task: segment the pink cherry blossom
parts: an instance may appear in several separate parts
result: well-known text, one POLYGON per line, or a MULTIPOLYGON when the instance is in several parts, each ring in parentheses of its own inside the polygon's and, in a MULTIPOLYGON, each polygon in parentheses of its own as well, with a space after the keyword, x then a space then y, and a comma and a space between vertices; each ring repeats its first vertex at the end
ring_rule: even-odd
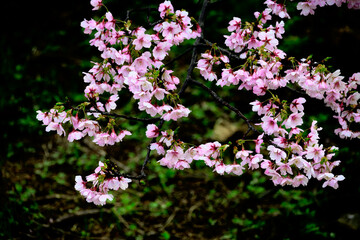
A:
POLYGON ((121 142, 125 136, 129 136, 133 134, 129 131, 125 130, 121 130, 116 138, 116 142, 121 142))
POLYGON ((263 3, 265 4, 271 9, 273 14, 277 15, 281 18, 290 18, 289 14, 288 14, 286 9, 284 5, 280 4, 278 4, 275 2, 271 0, 267 0, 263 3))
POLYGON ((232 173, 239 176, 240 175, 242 175, 245 169, 244 167, 238 164, 234 164, 230 165, 227 165, 225 171, 225 172, 229 174, 232 173))
POLYGON ((229 23, 228 31, 231 32, 236 31, 234 32, 239 32, 239 31, 241 28, 241 19, 237 17, 234 17, 229 23))
POLYGON ((105 105, 105 108, 107 112, 109 112, 114 109, 116 109, 116 105, 117 106, 115 102, 119 99, 119 96, 117 95, 112 95, 107 101, 105 105))
POLYGON ((52 114, 51 114, 47 112, 43 112, 39 110, 35 112, 37 112, 37 114, 36 118, 40 121, 42 121, 44 125, 49 125, 49 124, 52 120, 52 114))
POLYGON ((263 160, 263 155, 261 154, 257 154, 255 155, 250 157, 248 165, 249 167, 249 169, 256 169, 260 167, 260 165, 259 165, 263 160))
POLYGON ((336 189, 339 187, 338 182, 341 181, 342 181, 346 178, 343 175, 335 176, 331 173, 323 173, 325 174, 320 174, 318 177, 319 180, 324 179, 326 180, 323 185, 322 187, 330 186, 336 189))
POLYGON ((162 34, 164 38, 169 39, 173 39, 175 35, 181 32, 181 29, 179 25, 173 22, 169 23, 170 22, 163 22, 162 25, 162 34))
POLYGON ((181 159, 177 161, 174 166, 174 169, 180 170, 184 170, 185 169, 190 168, 190 164, 186 161, 181 159))
POLYGON ((271 145, 267 147, 267 149, 270 153, 270 157, 271 159, 276 161, 277 163, 281 162, 281 160, 285 159, 287 155, 286 154, 285 152, 280 149, 275 147, 272 145, 271 145))
POLYGON ((142 34, 138 36, 137 36, 132 43, 135 45, 135 50, 141 50, 143 48, 150 48, 152 44, 152 39, 151 35, 146 34, 142 34))
POLYGON ((177 107, 170 111, 166 113, 162 116, 163 119, 167 121, 172 120, 177 121, 179 118, 186 117, 189 115, 190 111, 189 109, 180 104, 178 104, 177 107))
POLYGON ((293 100, 291 104, 290 105, 290 110, 293 112, 300 112, 304 111, 304 109, 303 105, 306 101, 305 99, 301 97, 302 98, 300 98, 293 100))
POLYGON ((154 58, 158 60, 163 60, 168 54, 169 49, 170 51, 171 44, 170 44, 167 42, 161 42, 157 44, 153 50, 153 54, 154 58))
POLYGON ((106 25, 105 23, 105 28, 110 30, 111 29, 115 27, 115 19, 114 19, 112 14, 111 12, 107 12, 105 15, 105 16, 107 20, 106 25))
POLYGON ((301 175, 298 175, 294 177, 292 185, 295 187, 297 187, 301 185, 306 186, 308 183, 309 179, 304 175, 300 174, 301 175))
POLYGON ((155 88, 153 92, 152 91, 153 97, 154 95, 157 100, 161 100, 164 99, 165 95, 169 94, 169 92, 162 88, 155 88))
POLYGON ((160 131, 159 131, 158 127, 154 124, 149 124, 147 127, 146 136, 149 138, 153 138, 159 136, 160 131))
POLYGON ((265 116, 261 119, 262 121, 261 126, 262 128, 266 134, 270 135, 277 132, 279 129, 279 127, 277 123, 277 120, 269 116, 265 116))
POLYGON ((215 164, 214 172, 216 172, 221 175, 224 175, 224 173, 226 169, 226 165, 222 162, 219 162, 215 164))
POLYGON ((95 136, 95 135, 99 130, 99 126, 98 122, 91 120, 84 120, 79 123, 78 128, 80 130, 82 130, 83 134, 86 134, 90 136, 95 136))
POLYGON ((318 146, 314 145, 316 146, 311 146, 307 148, 306 158, 309 159, 313 159, 317 162, 320 162, 321 158, 325 156, 325 154, 322 145, 318 146))
POLYGON ((275 170, 280 171, 281 175, 293 174, 292 169, 289 164, 280 162, 277 163, 277 164, 279 167, 275 170))
POLYGON ((61 136, 62 135, 66 135, 64 128, 63 128, 61 123, 51 122, 50 122, 48 126, 47 126, 45 130, 48 132, 51 131, 57 131, 57 134, 61 136))
POLYGON ((304 115, 304 113, 302 112, 298 113, 294 113, 290 114, 290 116, 284 122, 285 127, 289 129, 290 128, 294 128, 298 126, 303 124, 303 122, 302 118, 304 115))
POLYGON ((75 177, 76 184, 75 185, 75 189, 78 191, 84 190, 86 187, 86 182, 83 181, 81 175, 80 177, 79 175, 75 177))
POLYGON ((254 139, 255 145, 255 151, 256 153, 260 153, 260 149, 263 142, 263 140, 264 132, 263 134, 259 135, 257 139, 255 141, 254 139))
POLYGON ((174 9, 170 1, 164 1, 164 2, 160 4, 158 10, 160 13, 160 17, 163 18, 168 14, 170 13, 174 13, 174 9))
POLYGON ((68 141, 71 142, 73 142, 75 140, 80 140, 84 135, 82 132, 78 131, 71 131, 73 132, 69 133, 68 137, 68 141))
POLYGON ((98 10, 102 5, 102 0, 91 0, 90 3, 94 8, 91 10, 98 10))
POLYGON ((132 180, 128 178, 124 177, 121 177, 119 181, 119 186, 122 190, 126 190, 127 189, 130 182, 132 182, 132 180))
POLYGON ((242 150, 237 152, 235 156, 235 158, 239 159, 240 157, 243 161, 244 160, 253 152, 249 150, 244 150, 244 149, 242 150))
POLYGON ((150 145, 150 149, 152 150, 156 150, 159 155, 163 155, 165 154, 165 150, 163 145, 161 143, 155 142, 157 143, 153 143, 150 145))
POLYGON ((139 110, 143 111, 147 111, 145 112, 149 114, 149 115, 153 117, 157 114, 159 113, 159 111, 158 107, 152 104, 150 103, 152 102, 145 101, 141 101, 137 104, 139 105, 139 110))
POLYGON ((75 176, 76 185, 75 183, 75 189, 80 192, 81 195, 85 197, 87 202, 91 202, 97 205, 105 205, 107 200, 112 201, 113 199, 113 195, 108 193, 109 190, 116 190, 120 189, 125 190, 128 188, 128 185, 131 181, 131 179, 122 176, 118 177, 108 176, 107 170, 107 166, 103 162, 99 161, 99 166, 95 170, 95 172, 85 177, 87 182, 84 181, 83 181, 81 176, 75 176), (92 188, 88 188, 86 184, 88 182, 92 184, 92 188))
POLYGON ((266 32, 260 32, 258 35, 259 39, 263 42, 264 47, 270 51, 273 51, 278 44, 279 43, 277 39, 275 37, 275 32, 273 31, 270 31, 266 32))
POLYGON ((315 13, 314 10, 316 9, 316 5, 311 2, 299 2, 296 9, 301 10, 301 13, 299 14, 306 16, 309 14, 313 14, 315 13))
POLYGON ((84 21, 82 21, 80 25, 81 25, 82 28, 85 28, 84 31, 85 34, 91 34, 94 29, 96 29, 97 22, 96 21, 92 19, 88 21, 89 20, 84 19, 84 21))

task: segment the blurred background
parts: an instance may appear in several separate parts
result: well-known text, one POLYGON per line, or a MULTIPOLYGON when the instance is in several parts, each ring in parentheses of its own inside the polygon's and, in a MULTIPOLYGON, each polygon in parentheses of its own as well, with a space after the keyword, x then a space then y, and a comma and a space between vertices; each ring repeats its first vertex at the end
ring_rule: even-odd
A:
MULTIPOLYGON (((341 149, 337 157, 342 163, 335 172, 347 177, 338 190, 328 188, 322 189, 320 182, 313 181, 305 188, 274 187, 261 172, 249 172, 240 177, 232 176, 220 176, 199 165, 190 170, 175 171, 158 166, 153 155, 145 184, 132 183, 128 190, 114 194, 116 200, 101 208, 87 203, 74 189, 75 175, 89 175, 101 160, 111 159, 128 173, 137 173, 146 155, 145 148, 148 142, 142 141, 144 133, 136 130, 144 127, 143 123, 124 122, 124 128, 133 131, 133 135, 120 144, 106 148, 99 148, 88 139, 72 143, 52 133, 46 133, 40 122, 36 120, 36 110, 49 110, 57 101, 62 101, 67 97, 75 103, 84 102, 82 73, 91 68, 91 61, 99 59, 98 51, 88 45, 89 37, 83 34, 79 23, 85 18, 89 19, 101 13, 91 11, 90 1, 8 1, 2 4, 3 20, 0 42, 0 73, 2 85, 0 89, 1 172, 0 179, 0 239, 277 239, 360 239, 360 161, 359 140, 341 140, 332 133, 336 125, 331 112, 318 101, 308 99, 305 108, 310 120, 316 118, 323 129, 321 135, 324 145, 337 145, 341 149)), ((299 59, 312 54, 314 59, 320 61, 330 56, 329 64, 332 70, 341 69, 343 75, 347 77, 360 70, 360 11, 334 7, 317 9, 315 16, 301 17, 294 8, 290 9, 291 20, 286 21, 286 32, 280 48, 299 59)), ((207 93, 195 87, 190 87, 184 95, 184 105, 189 104, 192 111, 191 119, 180 122, 183 140, 188 140, 196 144, 216 140, 224 142, 236 139, 244 132, 244 127, 233 114, 217 105, 207 93)), ((262 1, 246 0, 214 0, 206 11, 205 38, 222 45, 228 22, 235 16, 249 21, 253 21, 253 12, 265 9, 262 1)), ((245 113, 250 109, 248 103, 256 98, 252 95, 232 89, 222 89, 214 87, 215 91, 226 100, 232 102, 245 113)), ((143 1, 128 1, 112 0, 108 5, 115 17, 125 19, 127 9, 138 9, 145 6, 143 1)), ((202 1, 195 0, 173 1, 174 9, 186 9, 197 19, 202 1)), ((171 65, 183 81, 190 58, 190 53, 171 65)), ((131 13, 131 18, 144 21, 144 12, 131 13)), ((125 113, 132 114, 131 102, 122 102, 125 113)), ((182 47, 178 47, 170 58, 182 53, 192 42, 182 47)), ((146 4, 156 7, 161 1, 147 1, 146 4)))

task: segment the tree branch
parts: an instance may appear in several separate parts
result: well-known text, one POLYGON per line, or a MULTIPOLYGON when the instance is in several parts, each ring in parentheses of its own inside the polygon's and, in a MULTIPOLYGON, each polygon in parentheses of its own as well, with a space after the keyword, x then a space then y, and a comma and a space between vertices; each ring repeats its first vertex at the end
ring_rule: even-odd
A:
POLYGON ((194 43, 194 46, 192 46, 188 48, 182 53, 177 56, 169 61, 170 62, 165 63, 165 65, 163 66, 167 66, 176 61, 185 55, 189 52, 195 47, 196 47, 194 43))
MULTIPOLYGON (((190 64, 188 69, 186 78, 179 92, 178 91, 178 95, 181 95, 186 89, 191 78, 191 75, 195 67, 197 58, 197 49, 196 49, 200 42, 203 36, 203 32, 202 32, 200 37, 197 38, 193 46, 194 46, 191 59, 190 64)), ((207 6, 209 2, 209 0, 204 0, 203 3, 200 13, 198 21, 199 26, 203 29, 204 23, 205 11, 207 6)))
MULTIPOLYGON (((239 57, 241 53, 237 54, 235 54, 228 50, 224 48, 217 45, 217 47, 220 51, 225 53, 230 57, 237 60, 241 60, 241 58, 239 57)), ((206 39, 202 38, 202 40, 207 44, 203 46, 208 46, 208 45, 212 46, 214 43, 211 42, 206 39)))
POLYGON ((198 86, 210 93, 210 94, 216 101, 224 106, 225 106, 232 111, 238 116, 246 122, 250 130, 249 130, 243 135, 246 136, 249 132, 251 130, 255 132, 258 132, 251 123, 249 119, 245 117, 245 116, 240 110, 235 107, 234 107, 227 102, 216 94, 213 90, 208 87, 200 82, 197 81, 193 79, 190 79, 191 83, 193 83, 198 86))
POLYGON ((154 123, 159 121, 160 119, 159 117, 155 118, 141 118, 133 117, 125 115, 113 113, 109 113, 101 111, 98 109, 96 110, 90 110, 86 112, 93 113, 98 113, 106 116, 110 116, 118 118, 123 118, 129 120, 138 121, 148 123, 154 123))
POLYGON ((129 20, 130 19, 130 15, 132 12, 139 11, 139 12, 142 11, 146 11, 147 13, 147 21, 148 19, 149 13, 152 11, 156 11, 159 9, 152 7, 148 6, 148 7, 141 8, 131 9, 127 10, 126 15, 126 19, 124 20, 125 22, 129 20))
MULTIPOLYGON (((124 177, 135 180, 139 180, 144 179, 147 175, 145 172, 146 167, 150 160, 151 148, 150 150, 151 144, 152 144, 156 142, 156 138, 158 137, 154 137, 148 145, 147 148, 147 154, 145 159, 142 165, 140 172, 140 174, 136 176, 132 176, 132 175, 116 173, 115 176, 120 177, 124 177)), ((165 121, 162 118, 161 120, 158 126, 157 126, 159 129, 160 130, 165 121)))

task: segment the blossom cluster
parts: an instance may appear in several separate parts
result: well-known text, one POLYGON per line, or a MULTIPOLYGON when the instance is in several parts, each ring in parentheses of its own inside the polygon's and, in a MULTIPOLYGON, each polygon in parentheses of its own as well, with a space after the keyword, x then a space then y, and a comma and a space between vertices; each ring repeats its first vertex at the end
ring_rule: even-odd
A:
POLYGON ((247 22, 243 24, 240 18, 234 17, 229 23, 228 29, 231 34, 225 36, 225 44, 228 48, 236 53, 240 53, 239 58, 247 61, 237 70, 231 68, 228 57, 220 52, 212 54, 208 52, 202 54, 201 58, 198 62, 197 67, 204 78, 210 81, 217 80, 216 85, 222 86, 239 85, 239 89, 252 90, 254 94, 260 96, 265 94, 266 89, 275 89, 281 86, 285 86, 287 82, 278 77, 278 73, 282 64, 280 60, 285 58, 286 54, 277 47, 284 31, 284 21, 276 22, 275 26, 271 25, 265 26, 266 22, 272 19, 271 12, 274 10, 267 8, 261 13, 257 12, 254 14, 257 19, 257 24, 255 29, 254 25, 247 22), (226 67, 221 70, 221 79, 213 70, 213 66, 222 64, 226 67), (255 59, 259 55, 261 59, 255 59))
POLYGON ((340 70, 333 72, 329 72, 321 63, 314 67, 310 67, 310 65, 316 65, 309 61, 303 60, 296 68, 285 71, 287 75, 283 77, 293 83, 297 84, 311 97, 321 100, 336 113, 333 117, 337 119, 341 127, 334 130, 334 132, 342 138, 360 138, 360 132, 356 130, 352 130, 350 126, 352 122, 356 124, 360 123, 360 112, 359 103, 360 95, 357 91, 360 85, 360 73, 353 74, 347 81, 343 81, 344 77, 340 75, 340 70))
MULTIPOLYGON (((232 68, 229 58, 217 47, 202 54, 197 66, 202 77, 209 81, 216 81, 217 86, 237 86, 239 90, 244 89, 252 92, 258 96, 262 96, 291 83, 297 85, 310 97, 323 100, 325 104, 333 110, 341 126, 334 131, 342 138, 360 138, 360 132, 349 128, 352 122, 359 123, 359 103, 360 95, 357 91, 359 84, 360 73, 356 73, 347 81, 343 81, 344 77, 340 76, 340 71, 330 72, 324 65, 304 59, 298 63, 291 58, 286 59, 286 54, 277 47, 284 31, 284 21, 276 22, 275 26, 266 23, 272 19, 272 15, 277 15, 282 18, 290 18, 283 6, 271 1, 266 1, 268 8, 261 13, 255 12, 256 24, 242 23, 241 18, 235 17, 229 22, 228 30, 231 34, 225 36, 225 45, 231 50, 239 54, 237 62, 244 58, 244 64, 232 68), (290 61, 293 68, 286 70, 284 61, 290 61), (219 69, 219 65, 224 67, 219 69)), ((337 181, 344 180, 343 176, 335 176, 331 171, 341 161, 329 162, 334 155, 335 147, 325 149, 319 142, 318 131, 322 129, 317 127, 314 121, 307 137, 303 136, 305 131, 300 127, 303 123, 304 109, 303 104, 306 100, 302 98, 296 99, 288 106, 273 95, 272 101, 266 104, 257 100, 251 103, 255 112, 262 116, 259 124, 266 135, 272 136, 267 148, 269 155, 269 160, 264 159, 260 151, 260 145, 263 141, 261 134, 256 141, 256 155, 251 155, 252 151, 243 150, 244 154, 240 166, 248 165, 249 170, 260 167, 265 169, 265 174, 271 177, 275 184, 287 184, 295 186, 306 185, 310 178, 325 179, 323 186, 338 187, 337 181)), ((214 170, 223 174, 224 165, 222 161, 217 161, 214 170)))
MULTIPOLYGON (((88 101, 76 107, 68 107, 64 104, 59 104, 47 112, 37 111, 37 119, 46 125, 46 131, 55 131, 60 135, 67 136, 68 141, 79 140, 86 136, 93 137, 93 141, 100 146, 112 145, 122 141, 125 136, 132 135, 130 131, 119 128, 112 113, 117 109, 117 103, 121 97, 120 92, 128 91, 133 99, 137 100, 139 110, 148 113, 151 117, 160 116, 164 121, 177 120, 188 115, 191 111, 181 104, 176 94, 177 86, 180 82, 179 78, 174 75, 172 70, 166 70, 164 61, 172 46, 181 44, 184 40, 193 39, 200 36, 201 30, 197 23, 191 19, 186 11, 175 10, 169 0, 160 4, 158 9, 161 19, 153 28, 148 30, 141 26, 132 26, 130 21, 115 20, 112 13, 107 10, 104 16, 97 20, 85 20, 80 23, 85 33, 93 37, 89 43, 100 51, 101 61, 93 63, 93 67, 88 72, 84 73, 84 82, 88 84, 85 89, 84 94, 88 101)), ((87 182, 93 182, 93 188, 87 188, 86 183, 81 177, 77 175, 75 188, 85 197, 87 201, 102 205, 108 200, 112 200, 113 196, 107 193, 109 189, 116 190, 120 188, 125 189, 130 179, 107 176, 109 172, 104 170, 104 164, 100 164, 93 174, 86 177, 87 182)), ((104 5, 102 0, 90 0, 93 10, 100 10, 104 5)))
POLYGON ((99 165, 92 174, 86 176, 86 181, 83 180, 81 176, 75 176, 76 185, 75 183, 75 189, 80 192, 81 195, 86 198, 86 201, 90 203, 91 202, 97 205, 105 205, 107 200, 112 201, 113 199, 113 195, 109 193, 109 190, 114 190, 116 191, 120 189, 125 190, 128 188, 128 185, 132 180, 121 176, 119 177, 117 176, 115 177, 109 174, 109 166, 105 163, 99 161, 99 165), (92 186, 90 187, 86 186, 90 182, 92 186))
MULTIPOLYGON (((200 34, 200 29, 197 25, 193 25, 186 11, 175 11, 169 0, 159 5, 159 11, 162 21, 155 25, 151 35, 143 26, 131 28, 129 22, 123 23, 124 27, 119 27, 111 12, 107 11, 104 17, 97 21, 92 19, 81 22, 85 34, 93 34, 94 38, 90 40, 90 45, 97 47, 101 54, 102 62, 95 62, 93 67, 84 76, 84 82, 88 84, 84 92, 87 99, 86 108, 87 115, 79 117, 79 111, 72 109, 68 110, 60 108, 55 108, 47 112, 38 111, 37 119, 47 125, 46 131, 54 130, 60 135, 66 135, 63 125, 68 122, 71 126, 68 136, 68 141, 79 140, 87 135, 94 137, 93 141, 100 146, 111 145, 121 141, 127 135, 132 135, 129 131, 121 129, 115 130, 113 119, 106 114, 116 109, 120 91, 128 90, 134 99, 138 100, 138 109, 145 112, 153 117, 159 115, 166 121, 175 120, 187 116, 191 111, 177 101, 175 90, 180 81, 177 77, 173 75, 173 71, 165 69, 163 61, 173 45, 177 45, 188 39, 197 38, 200 34), (108 124, 103 128, 96 119, 100 117, 108 117, 108 124)), ((103 5, 101 0, 92 0, 93 10, 99 10, 103 5)))
POLYGON ((360 1, 358 0, 306 0, 308 1, 298 3, 297 8, 298 10, 302 10, 300 14, 306 16, 309 14, 314 14, 317 7, 323 7, 327 5, 330 6, 335 5, 339 7, 346 2, 349 9, 360 9, 360 1))
POLYGON ((253 111, 257 112, 262 121, 260 124, 265 134, 273 137, 267 147, 270 160, 264 160, 261 164, 261 168, 265 169, 265 174, 271 177, 274 183, 283 185, 286 184, 296 187, 300 185, 306 185, 309 179, 313 177, 319 180, 325 179, 323 187, 327 186, 338 187, 338 182, 344 179, 343 175, 336 176, 331 172, 335 166, 339 165, 340 161, 331 161, 338 149, 334 146, 326 148, 319 142, 320 137, 318 132, 322 129, 316 126, 317 122, 313 121, 307 135, 302 127, 303 124, 304 108, 303 104, 307 101, 303 98, 298 98, 293 100, 288 107, 287 101, 281 101, 276 97, 271 99, 268 103, 262 103, 257 100, 251 103, 253 106, 253 111))
POLYGON ((68 134, 67 138, 69 142, 73 142, 75 140, 79 140, 86 136, 94 137, 93 142, 97 143, 99 146, 112 145, 118 142, 121 142, 126 135, 131 135, 131 132, 124 130, 119 130, 118 134, 113 127, 111 131, 101 131, 101 127, 99 123, 95 120, 84 118, 79 118, 77 113, 74 117, 71 113, 73 110, 67 111, 63 111, 55 108, 47 112, 37 111, 37 119, 47 126, 46 129, 47 132, 52 131, 57 131, 57 135, 67 135, 63 125, 67 123, 71 124, 72 130, 68 134))
POLYGON ((117 94, 125 88, 131 93, 133 98, 138 100, 138 109, 147 113, 153 117, 159 114, 165 121, 174 120, 183 117, 187 117, 190 111, 182 105, 175 101, 174 93, 180 80, 172 74, 173 70, 168 70, 163 67, 163 61, 173 45, 181 44, 184 40, 199 37, 200 32, 199 28, 191 23, 191 20, 186 11, 175 11, 169 0, 159 5, 160 18, 164 20, 154 26, 152 33, 143 27, 135 27, 131 29, 130 23, 126 22, 124 27, 117 29, 116 21, 109 10, 100 21, 90 20, 84 20, 81 24, 85 33, 90 34, 96 30, 95 36, 90 42, 90 44, 97 47, 102 54, 103 62, 95 64, 89 73, 85 73, 84 81, 89 84, 85 90, 85 94, 88 99, 96 101, 96 108, 101 111, 109 111, 116 108, 117 94), (99 100, 99 96, 106 93, 111 96, 106 101, 104 110, 104 104, 99 100), (168 103, 165 100, 169 98, 173 100, 168 103), (115 47, 121 45, 120 49, 115 47))
POLYGON ((262 103, 257 100, 251 103, 254 112, 261 116, 262 123, 259 123, 264 131, 256 140, 251 140, 255 145, 254 151, 245 149, 243 140, 238 142, 242 146, 240 151, 235 145, 233 153, 235 154, 233 162, 227 164, 222 156, 225 151, 231 147, 230 144, 223 145, 218 142, 211 142, 194 147, 189 147, 184 143, 179 140, 174 140, 174 133, 171 131, 158 133, 160 132, 155 125, 149 126, 147 132, 150 137, 156 137, 161 136, 159 140, 151 145, 151 149, 156 149, 157 153, 163 157, 158 161, 160 165, 175 169, 181 170, 189 168, 193 160, 202 161, 209 167, 219 174, 223 175, 225 173, 230 174, 241 175, 246 169, 251 170, 260 168, 264 170, 265 175, 269 176, 275 185, 290 185, 294 187, 303 186, 307 185, 309 179, 314 178, 320 180, 325 180, 322 187, 329 186, 334 188, 338 188, 338 181, 344 180, 343 175, 335 176, 332 172, 333 168, 339 165, 341 161, 331 161, 338 149, 335 147, 324 148, 319 142, 319 132, 321 128, 317 127, 315 120, 306 134, 301 127, 303 125, 304 105, 306 100, 302 98, 295 99, 288 105, 286 101, 280 101, 276 98, 272 98, 266 104, 262 103), (264 148, 264 134, 267 135, 266 152, 264 148), (155 131, 157 134, 150 134, 155 131), (265 155, 261 152, 265 151, 265 155))
POLYGON ((243 65, 232 67, 229 59, 216 45, 213 49, 202 54, 197 66, 202 77, 209 81, 216 81, 217 86, 237 86, 239 90, 243 89, 251 91, 259 97, 271 92, 272 98, 266 102, 261 102, 257 100, 251 103, 253 110, 262 118, 259 124, 264 132, 255 141, 255 151, 242 149, 236 153, 235 158, 242 159, 240 163, 236 161, 229 165, 218 159, 221 154, 216 149, 222 150, 227 145, 222 145, 216 142, 201 145, 192 152, 198 150, 198 155, 193 159, 203 159, 207 165, 213 167, 215 171, 221 174, 225 172, 230 173, 234 168, 237 175, 241 174, 245 168, 251 169, 262 168, 265 174, 270 176, 275 185, 291 185, 295 187, 301 185, 305 186, 310 178, 325 180, 323 187, 330 186, 334 188, 338 188, 338 181, 344 180, 343 175, 335 176, 332 172, 333 168, 339 165, 340 161, 331 161, 337 150, 336 146, 325 148, 320 144, 318 131, 321 131, 314 120, 307 134, 303 128, 304 104, 307 101, 303 98, 294 99, 289 105, 272 94, 271 91, 284 87, 291 83, 297 85, 310 97, 323 100, 325 104, 333 110, 341 126, 334 131, 342 138, 360 138, 360 132, 348 128, 352 122, 359 123, 359 103, 360 95, 357 91, 359 85, 360 73, 356 73, 347 81, 343 81, 344 77, 340 76, 340 71, 331 72, 322 64, 315 63, 307 59, 297 62, 290 58, 286 60, 286 54, 278 48, 279 41, 284 33, 284 21, 276 22, 275 26, 267 23, 272 19, 272 15, 276 15, 282 18, 290 18, 284 6, 273 1, 269 0, 264 2, 268 7, 261 13, 255 12, 256 23, 252 24, 247 22, 243 23, 240 18, 234 17, 229 23, 228 30, 231 34, 225 36, 225 45, 235 53, 239 54, 235 62, 244 61, 243 65), (212 156, 202 155, 202 148, 211 146, 214 151, 212 156), (284 61, 290 61, 293 68, 286 71, 284 61), (261 152, 262 145, 266 145, 266 159, 261 152), (265 133, 266 137, 266 144, 263 138, 265 133))
MULTIPOLYGON (((252 91, 256 96, 264 96, 268 91, 288 86, 289 83, 295 84, 303 90, 310 97, 323 100, 326 105, 335 112, 335 116, 338 120, 341 127, 334 131, 342 138, 360 138, 360 132, 355 130, 350 130, 350 123, 360 123, 360 114, 359 103, 360 95, 357 91, 360 84, 360 73, 356 73, 351 76, 348 81, 343 81, 344 77, 340 75, 340 69, 334 72, 330 72, 325 65, 316 63, 308 59, 303 59, 300 61, 291 60, 291 65, 295 67, 286 70, 284 67, 289 60, 285 58, 286 54, 281 50, 277 48, 279 41, 284 33, 284 21, 276 22, 275 27, 272 25, 265 27, 265 23, 273 18, 269 15, 275 10, 268 8, 261 14, 255 13, 258 23, 255 31, 253 24, 245 23, 243 25, 240 18, 234 17, 229 23, 228 29, 231 34, 225 36, 225 45, 236 53, 241 53, 238 59, 246 59, 245 63, 239 66, 231 67, 229 58, 219 50, 209 51, 202 54, 197 66, 200 71, 201 76, 208 81, 216 81, 216 85, 223 87, 226 86, 237 86, 239 90, 244 89, 248 91, 252 91), (220 65, 224 67, 220 70, 214 70, 216 66, 218 69, 220 65)), ((265 1, 269 4, 270 1, 265 1)))

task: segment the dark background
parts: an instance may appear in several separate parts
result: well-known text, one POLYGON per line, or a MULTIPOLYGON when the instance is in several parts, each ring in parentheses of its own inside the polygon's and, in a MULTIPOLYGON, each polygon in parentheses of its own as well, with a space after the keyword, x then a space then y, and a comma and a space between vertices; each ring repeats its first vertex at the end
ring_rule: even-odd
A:
MULTIPOLYGON (((154 159, 149 167, 149 176, 145 184, 133 183, 129 189, 116 195, 116 201, 101 208, 85 202, 73 188, 75 175, 87 175, 95 168, 99 160, 112 159, 127 171, 137 171, 144 158, 146 143, 140 142, 141 134, 134 134, 128 141, 111 148, 98 148, 88 139, 70 144, 64 139, 45 132, 43 127, 36 119, 36 110, 46 110, 68 97, 75 102, 84 101, 82 74, 91 67, 90 60, 97 60, 98 52, 88 44, 89 37, 83 34, 79 24, 84 18, 89 19, 101 13, 92 11, 88 1, 8 1, 2 5, 2 22, 0 42, 0 75, 2 85, 0 89, 1 175, 0 237, 7 239, 48 239, 97 238, 114 239, 302 239, 360 239, 360 165, 359 140, 341 140, 334 135, 332 130, 336 125, 329 110, 319 101, 309 99, 305 106, 309 119, 316 118, 324 129, 321 133, 324 145, 335 144, 341 148, 337 157, 343 161, 336 173, 343 174, 346 178, 338 190, 322 189, 320 182, 312 180, 308 187, 296 189, 275 187, 259 172, 245 174, 240 177, 215 175, 209 169, 197 166, 192 170, 182 172, 161 168, 154 159)), ((301 17, 295 9, 290 10, 291 19, 286 22, 287 29, 280 48, 298 59, 312 54, 317 62, 331 55, 330 65, 332 70, 341 69, 343 75, 348 77, 359 70, 360 42, 359 11, 345 8, 328 7, 317 10, 315 16, 301 17)), ((200 143, 219 136, 219 119, 230 130, 229 139, 240 131, 233 115, 217 106, 206 93, 192 86, 184 97, 192 96, 191 101, 195 126, 193 120, 181 124, 183 131, 196 134, 183 134, 187 138, 200 143)), ((213 2, 207 10, 204 37, 222 45, 228 22, 235 16, 249 21, 253 20, 253 12, 265 9, 261 1, 245 1, 226 0, 213 2)), ((161 1, 111 1, 108 8, 117 18, 125 19, 126 9, 144 8, 144 2, 157 6, 161 1)), ((248 110, 249 94, 214 88, 226 99, 233 102, 244 111, 248 110)), ((173 1, 175 9, 186 8, 195 19, 201 6, 201 1, 173 1)), ((174 67, 179 76, 184 76, 190 55, 186 55, 174 67)), ((134 12, 130 18, 144 20, 144 13, 134 12)), ((144 127, 128 122, 130 128, 144 127)), ((177 48, 174 53, 181 53, 183 49, 177 48)))

